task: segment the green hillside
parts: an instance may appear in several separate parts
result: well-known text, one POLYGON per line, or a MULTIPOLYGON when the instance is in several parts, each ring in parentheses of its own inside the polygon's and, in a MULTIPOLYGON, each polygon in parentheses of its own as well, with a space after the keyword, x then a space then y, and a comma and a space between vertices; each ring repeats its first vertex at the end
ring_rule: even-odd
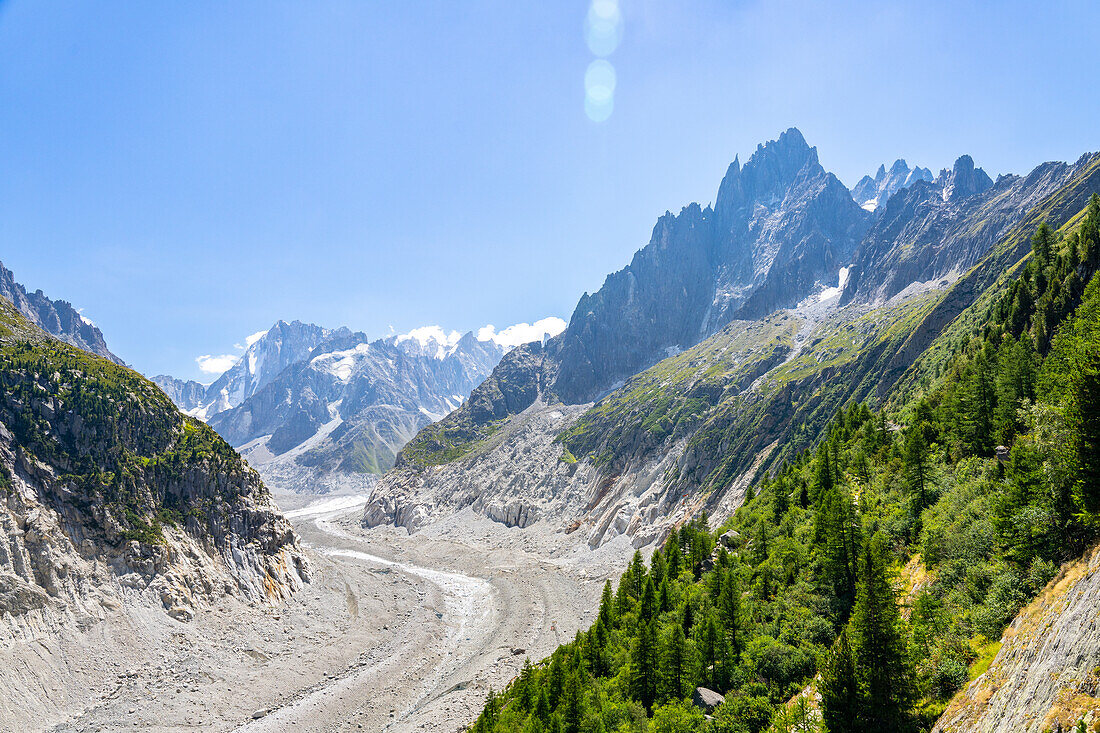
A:
MULTIPOLYGON (((531 665, 499 695, 492 693, 473 731, 791 731, 928 730, 953 694, 988 665, 1005 624, 1057 573, 1058 565, 1077 556, 1100 536, 1100 276, 1100 199, 1093 195, 1085 212, 1069 214, 1060 232, 1041 224, 1027 240, 1032 253, 1002 278, 992 277, 896 388, 887 391, 884 411, 874 412, 859 399, 818 399, 816 410, 830 409, 827 429, 815 448, 799 445, 812 439, 789 436, 785 461, 751 487, 744 506, 723 527, 709 528, 705 516, 680 527, 646 564, 638 554, 615 589, 607 584, 595 624, 538 665, 531 665), (708 721, 688 700, 698 685, 726 695, 708 721), (799 692, 811 683, 821 695, 820 716, 799 692)), ((951 295, 914 306, 871 340, 904 339, 951 295)), ((872 345, 839 374, 846 390, 875 374, 855 367, 876 351, 872 345)), ((626 385, 659 406, 646 385, 676 383, 676 369, 626 385)), ((564 439, 577 445, 588 428, 582 427, 564 439)), ((799 379, 795 360, 783 368, 799 379)))

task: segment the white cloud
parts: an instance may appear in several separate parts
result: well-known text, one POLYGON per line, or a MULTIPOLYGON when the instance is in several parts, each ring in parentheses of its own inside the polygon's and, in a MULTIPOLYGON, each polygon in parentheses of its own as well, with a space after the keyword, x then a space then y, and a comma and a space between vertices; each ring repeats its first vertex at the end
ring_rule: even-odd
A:
POLYGON ((252 345, 267 334, 269 330, 263 330, 247 336, 244 343, 234 343, 233 347, 240 350, 244 350, 252 345))
POLYGON ((89 318, 82 314, 85 309, 81 308, 76 310, 82 322, 90 326, 95 326, 95 323, 89 318))
POLYGON ((448 347, 452 346, 458 342, 462 334, 455 330, 446 333, 439 325, 431 325, 413 329, 408 333, 397 336, 398 343, 408 340, 413 339, 419 342, 422 346, 426 347, 430 341, 434 341, 441 346, 448 347))
POLYGON ((548 317, 539 320, 532 324, 524 323, 515 324, 497 332, 492 324, 487 325, 478 330, 477 337, 481 341, 492 340, 507 350, 520 345, 535 341, 541 341, 544 336, 551 337, 558 335, 566 328, 567 324, 563 319, 556 317, 548 317))
POLYGON ((247 346, 250 346, 263 337, 268 333, 268 330, 263 330, 252 334, 246 337, 246 342, 247 346))
POLYGON ((197 356, 195 360, 201 371, 211 374, 219 375, 223 373, 233 366, 240 357, 232 354, 218 355, 208 355, 197 356))

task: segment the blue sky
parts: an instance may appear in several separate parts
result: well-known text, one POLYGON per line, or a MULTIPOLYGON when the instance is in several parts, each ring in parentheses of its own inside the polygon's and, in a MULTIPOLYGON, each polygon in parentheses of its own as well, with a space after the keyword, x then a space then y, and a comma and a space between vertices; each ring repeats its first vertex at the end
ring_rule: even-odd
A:
MULTIPOLYGON (((968 2, 858 3, 619 0, 614 50, 598 45, 614 72, 613 107, 600 123, 586 115, 586 72, 597 57, 585 39, 590 0, 431 2, 40 2, 0 1, 0 258, 25 285, 71 301, 100 326, 113 350, 141 371, 204 379, 196 355, 233 353, 233 345, 279 318, 349 326, 377 336, 430 324, 461 330, 569 315, 581 292, 594 290, 646 243, 656 216, 694 200, 711 202, 728 163, 791 125, 800 128, 825 165, 848 184, 898 157, 937 170, 967 152, 993 176, 1098 149, 1095 40, 1100 8, 1096 3, 968 2)), ((609 93, 605 69, 599 70, 595 95, 609 93)))

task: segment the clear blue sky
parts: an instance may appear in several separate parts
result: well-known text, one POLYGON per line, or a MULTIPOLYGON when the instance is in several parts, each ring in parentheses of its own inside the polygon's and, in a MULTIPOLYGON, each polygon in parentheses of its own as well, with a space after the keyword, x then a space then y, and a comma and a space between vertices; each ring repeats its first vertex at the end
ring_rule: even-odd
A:
POLYGON ((580 293, 593 290, 647 241, 656 216, 694 200, 711 202, 728 163, 791 125, 799 127, 827 167, 848 184, 898 157, 937 170, 965 151, 993 176, 1100 148, 1096 49, 1100 7, 1096 2, 772 2, 620 0, 621 42, 608 57, 616 81, 610 118, 594 123, 585 112, 586 69, 595 58, 583 32, 590 0, 441 2, 145 2, 0 1, 0 258, 24 284, 72 301, 100 326, 114 351, 142 371, 200 378, 195 356, 232 352, 233 343, 281 318, 348 326, 378 335, 429 324, 460 330, 570 314, 580 293))

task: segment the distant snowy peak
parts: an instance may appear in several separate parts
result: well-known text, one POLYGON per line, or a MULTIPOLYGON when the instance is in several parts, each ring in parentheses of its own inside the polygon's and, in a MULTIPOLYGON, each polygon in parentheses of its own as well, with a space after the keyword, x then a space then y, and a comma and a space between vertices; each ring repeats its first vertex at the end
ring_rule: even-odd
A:
POLYGON ((888 171, 884 165, 880 165, 875 177, 865 176, 852 188, 852 197, 865 210, 873 212, 884 206, 889 198, 902 188, 906 188, 918 181, 933 181, 933 174, 929 169, 919 167, 909 168, 905 160, 897 159, 888 171))
POLYGON ((493 324, 488 324, 473 332, 463 334, 456 330, 446 331, 438 325, 424 326, 390 338, 394 344, 418 355, 433 356, 438 359, 443 359, 457 351, 465 340, 468 349, 472 341, 495 344, 505 352, 520 345, 533 342, 544 342, 562 332, 567 324, 563 319, 556 317, 547 317, 531 323, 524 322, 511 325, 498 332, 493 324))
POLYGON ((288 366, 306 360, 315 348, 325 342, 342 335, 351 335, 347 328, 332 330, 298 321, 287 322, 279 319, 270 329, 254 333, 244 340, 245 352, 207 388, 200 405, 190 408, 196 416, 206 419, 220 412, 235 407, 271 381, 288 366))

